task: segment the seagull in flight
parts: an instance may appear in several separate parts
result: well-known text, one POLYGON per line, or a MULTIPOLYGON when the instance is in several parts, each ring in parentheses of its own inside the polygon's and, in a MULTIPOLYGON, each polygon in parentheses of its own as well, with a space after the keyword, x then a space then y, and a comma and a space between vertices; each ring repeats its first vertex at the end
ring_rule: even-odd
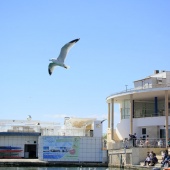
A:
POLYGON ((67 69, 70 67, 68 65, 67 67, 64 63, 65 57, 66 59, 67 54, 71 48, 76 42, 80 40, 80 38, 78 39, 76 39, 69 42, 62 47, 59 55, 58 58, 55 59, 53 58, 48 61, 52 61, 51 62, 48 67, 49 76, 50 75, 51 75, 55 67, 55 66, 59 66, 63 67, 67 69))

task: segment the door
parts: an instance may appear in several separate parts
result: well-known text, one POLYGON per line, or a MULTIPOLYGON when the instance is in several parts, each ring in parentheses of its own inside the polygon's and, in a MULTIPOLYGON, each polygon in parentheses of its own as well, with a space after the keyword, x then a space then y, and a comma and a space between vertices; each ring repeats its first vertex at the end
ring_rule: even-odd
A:
POLYGON ((29 157, 31 159, 32 158, 36 158, 36 149, 37 145, 35 144, 25 144, 24 151, 24 152, 28 154, 26 154, 28 159, 29 157))

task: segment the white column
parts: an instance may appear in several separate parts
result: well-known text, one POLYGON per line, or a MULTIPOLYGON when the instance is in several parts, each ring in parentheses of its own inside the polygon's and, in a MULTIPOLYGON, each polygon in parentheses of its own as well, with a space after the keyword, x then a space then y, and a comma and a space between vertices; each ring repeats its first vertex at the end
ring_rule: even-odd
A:
POLYGON ((110 103, 108 103, 108 128, 110 128, 110 103))
POLYGON ((114 99, 111 99, 111 140, 113 140, 114 136, 114 99))
POLYGON ((168 145, 168 138, 169 140, 168 131, 168 90, 165 90, 165 121, 166 135, 166 148, 168 145))
POLYGON ((134 95, 130 94, 130 134, 133 134, 133 96, 134 95))

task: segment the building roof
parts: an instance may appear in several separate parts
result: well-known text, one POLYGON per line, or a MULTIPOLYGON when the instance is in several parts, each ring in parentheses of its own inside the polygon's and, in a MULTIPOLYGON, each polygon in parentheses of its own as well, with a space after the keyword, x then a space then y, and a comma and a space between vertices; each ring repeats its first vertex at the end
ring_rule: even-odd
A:
POLYGON ((0 132, 0 136, 41 136, 41 133, 35 132, 0 132))
POLYGON ((65 123, 66 127, 67 125, 71 125, 73 127, 77 128, 81 128, 91 124, 97 119, 95 118, 78 118, 70 117, 69 119, 68 117, 65 123))

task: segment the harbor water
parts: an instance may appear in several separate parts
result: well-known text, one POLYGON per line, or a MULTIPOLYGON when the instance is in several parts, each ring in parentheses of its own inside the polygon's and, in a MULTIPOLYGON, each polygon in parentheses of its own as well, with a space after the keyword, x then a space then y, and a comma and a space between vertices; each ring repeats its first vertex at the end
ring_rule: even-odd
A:
POLYGON ((0 170, 120 170, 116 168, 98 167, 0 167, 0 170))

